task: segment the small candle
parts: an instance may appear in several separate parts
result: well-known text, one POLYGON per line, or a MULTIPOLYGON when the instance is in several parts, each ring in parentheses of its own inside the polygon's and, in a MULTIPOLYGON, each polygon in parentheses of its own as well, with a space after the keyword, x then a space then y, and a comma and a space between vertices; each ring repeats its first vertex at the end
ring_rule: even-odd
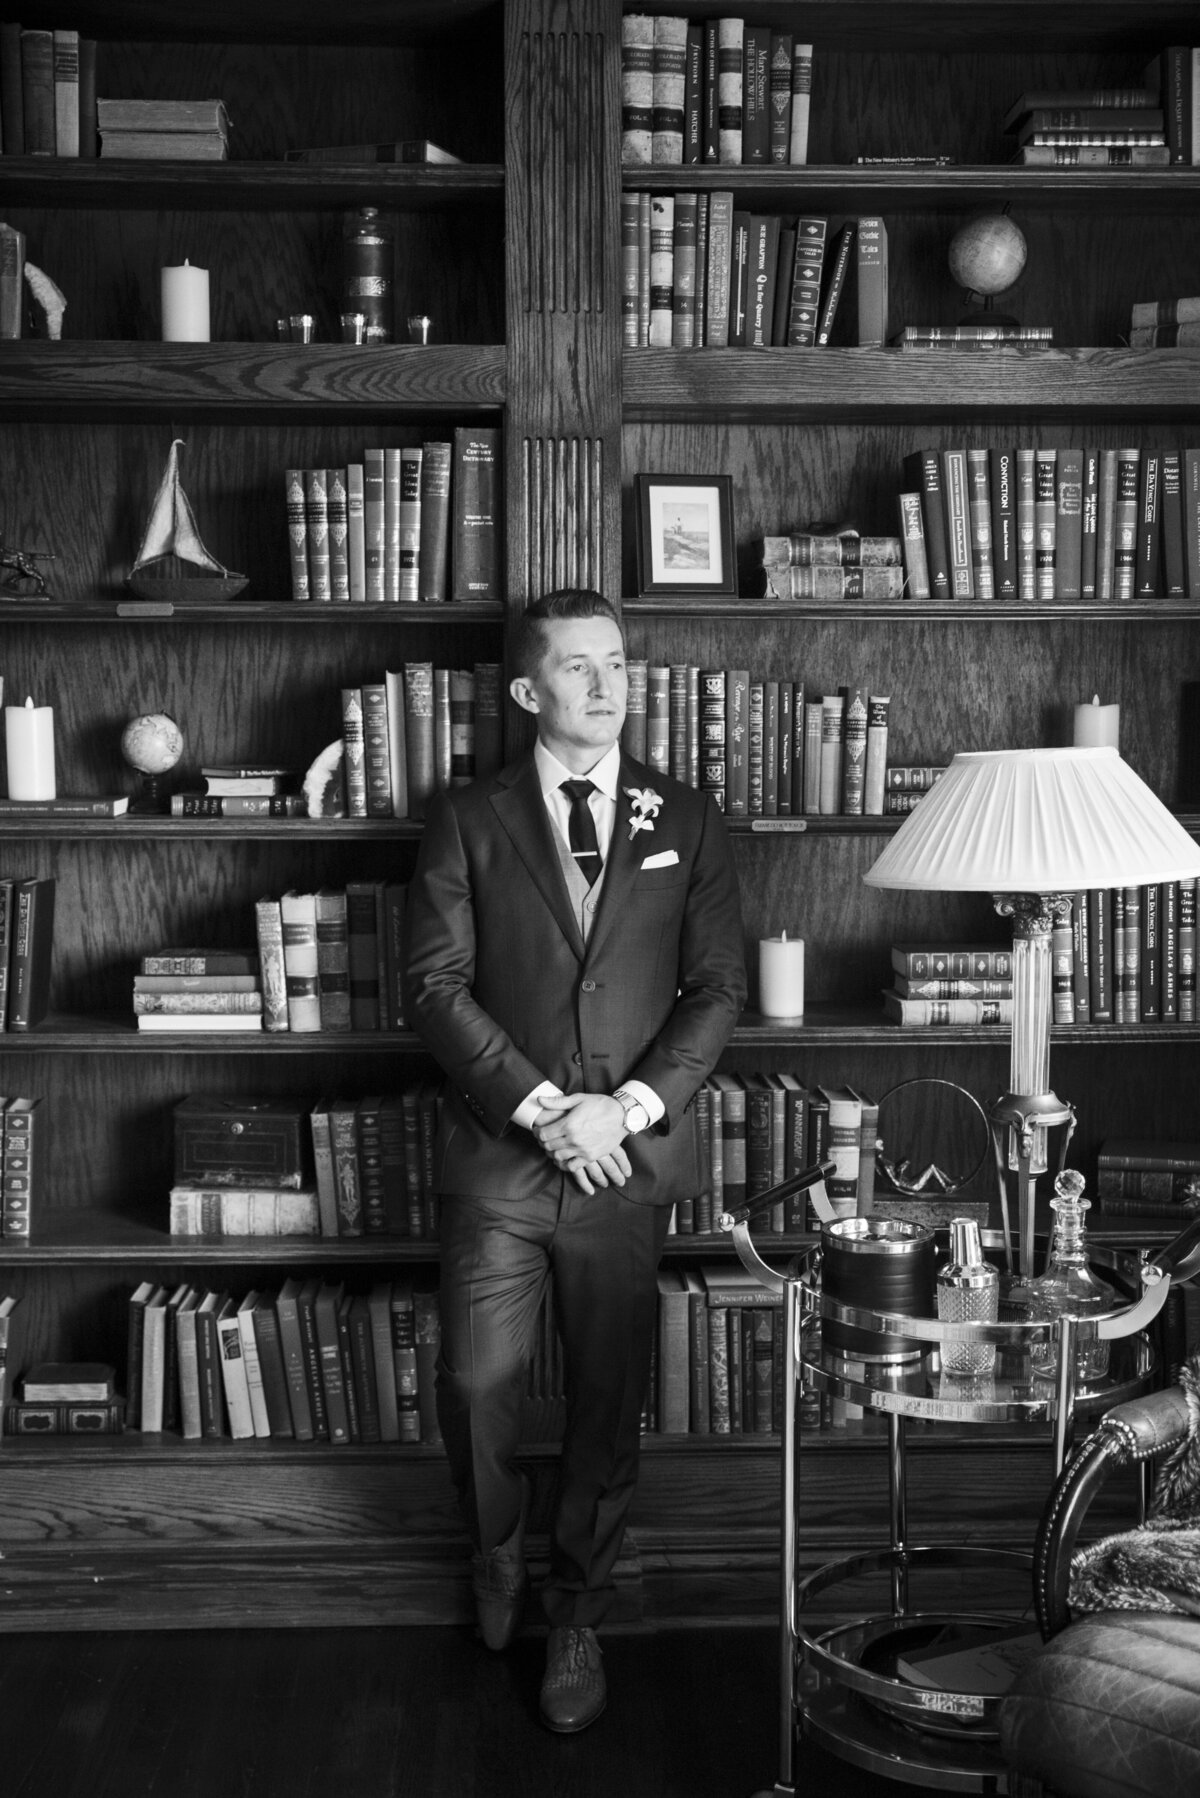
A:
POLYGON ((800 939, 789 939, 785 930, 780 937, 761 940, 759 944, 759 1009, 763 1016, 782 1018, 801 1018, 804 1013, 804 942, 800 939))
POLYGON ((35 707, 32 698, 27 698, 24 706, 5 707, 6 738, 9 798, 17 800, 53 800, 56 796, 56 782, 52 707, 35 707))
POLYGON ((1074 747, 1104 747, 1119 748, 1120 705, 1114 704, 1101 705, 1098 695, 1094 695, 1090 704, 1077 704, 1074 709, 1074 747))
POLYGON ((192 266, 186 259, 182 266, 162 267, 161 274, 162 335, 164 342, 206 342, 210 340, 209 287, 209 274, 207 270, 192 266))

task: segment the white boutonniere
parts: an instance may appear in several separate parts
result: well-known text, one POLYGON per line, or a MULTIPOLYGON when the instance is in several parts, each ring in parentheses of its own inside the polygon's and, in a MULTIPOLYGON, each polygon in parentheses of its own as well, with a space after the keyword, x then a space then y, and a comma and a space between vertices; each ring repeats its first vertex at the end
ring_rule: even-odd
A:
POLYGON ((632 802, 633 815, 630 821, 630 841, 642 830, 652 830, 663 800, 652 788, 641 789, 632 787, 624 790, 632 802))

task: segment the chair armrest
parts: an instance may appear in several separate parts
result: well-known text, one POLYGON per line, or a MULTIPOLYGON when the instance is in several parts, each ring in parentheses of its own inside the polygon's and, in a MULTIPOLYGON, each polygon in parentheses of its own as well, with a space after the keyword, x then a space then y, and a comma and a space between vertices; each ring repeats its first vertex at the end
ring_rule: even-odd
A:
POLYGON ((1067 1598, 1071 1564, 1082 1522, 1094 1498, 1114 1471, 1164 1452, 1186 1435, 1189 1425, 1188 1403, 1181 1387, 1174 1386, 1112 1408, 1068 1460, 1049 1497, 1039 1527, 1034 1556, 1034 1594, 1038 1623, 1044 1637, 1049 1638, 1071 1621, 1067 1598))

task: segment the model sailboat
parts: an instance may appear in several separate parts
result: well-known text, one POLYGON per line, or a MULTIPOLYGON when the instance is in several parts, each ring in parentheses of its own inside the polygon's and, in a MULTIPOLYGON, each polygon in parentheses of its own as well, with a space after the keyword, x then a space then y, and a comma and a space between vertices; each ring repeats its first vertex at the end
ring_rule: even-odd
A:
POLYGON ((199 534, 192 508, 179 479, 178 452, 183 440, 173 440, 165 470, 152 507, 147 527, 128 579, 129 588, 141 598, 172 602, 210 602, 230 599, 247 587, 248 577, 228 570, 207 550, 199 534))

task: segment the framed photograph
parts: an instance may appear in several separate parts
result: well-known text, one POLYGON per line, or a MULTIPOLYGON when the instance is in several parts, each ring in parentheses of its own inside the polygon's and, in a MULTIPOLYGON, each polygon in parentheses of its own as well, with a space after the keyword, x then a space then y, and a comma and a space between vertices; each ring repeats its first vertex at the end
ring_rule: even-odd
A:
POLYGON ((638 473, 635 477, 637 572, 640 597, 691 592, 736 598, 737 586, 731 476, 700 476, 638 473))

